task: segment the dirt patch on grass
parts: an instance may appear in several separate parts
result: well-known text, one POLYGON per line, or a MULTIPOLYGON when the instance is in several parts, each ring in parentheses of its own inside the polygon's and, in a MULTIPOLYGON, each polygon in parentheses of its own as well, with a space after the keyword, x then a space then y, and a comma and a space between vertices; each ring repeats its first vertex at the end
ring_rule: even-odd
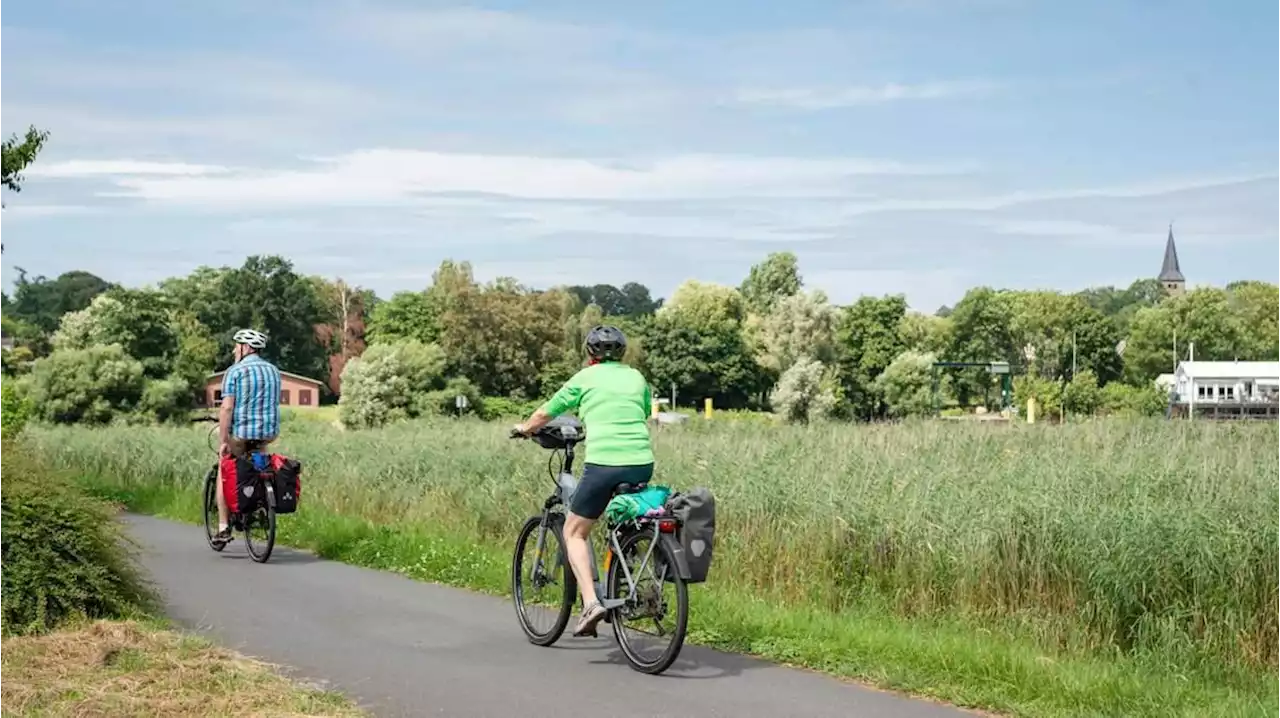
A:
POLYGON ((41 636, 6 638, 2 648, 3 683, 0 687, 5 715, 38 716, 52 715, 109 718, 128 716, 204 716, 222 718, 231 715, 263 718, 340 717, 368 716, 340 695, 301 687, 279 674, 271 665, 222 649, 203 639, 132 622, 101 621, 41 636))

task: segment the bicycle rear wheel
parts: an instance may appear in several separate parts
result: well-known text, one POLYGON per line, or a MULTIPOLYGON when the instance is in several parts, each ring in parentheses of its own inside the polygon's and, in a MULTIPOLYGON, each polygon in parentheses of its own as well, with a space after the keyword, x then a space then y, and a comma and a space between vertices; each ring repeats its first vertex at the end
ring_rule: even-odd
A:
POLYGON ((243 516, 243 527, 246 545, 250 557, 257 563, 264 563, 268 561, 273 550, 276 537, 276 514, 274 508, 274 497, 272 488, 268 487, 263 501, 248 514, 243 516))
POLYGON ((639 672, 655 675, 667 670, 680 654, 686 634, 688 618, 688 597, 687 586, 676 570, 676 559, 669 546, 649 531, 628 534, 619 543, 623 556, 614 556, 610 562, 607 580, 607 597, 614 599, 625 599, 625 604, 613 611, 612 627, 618 644, 630 665, 639 672), (624 562, 636 589, 636 596, 629 596, 630 586, 623 569, 624 562))
POLYGON ((558 514, 546 516, 546 527, 543 531, 543 515, 528 518, 518 535, 512 565, 512 596, 518 620, 529 641, 538 646, 549 646, 555 643, 563 633, 570 617, 577 592, 576 581, 568 562, 563 543, 563 517, 558 514))
POLYGON ((225 548, 225 544, 218 544, 214 539, 218 529, 218 515, 216 499, 216 492, 219 488, 219 467, 216 462, 206 476, 203 494, 203 515, 207 541, 211 549, 219 553, 225 548))

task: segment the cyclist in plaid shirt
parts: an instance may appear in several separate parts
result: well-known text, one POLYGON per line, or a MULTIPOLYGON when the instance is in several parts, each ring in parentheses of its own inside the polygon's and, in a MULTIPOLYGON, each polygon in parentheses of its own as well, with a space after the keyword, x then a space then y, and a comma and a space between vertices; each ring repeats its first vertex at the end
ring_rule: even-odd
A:
MULTIPOLYGON (((267 336, 252 329, 242 329, 234 334, 236 362, 225 372, 222 389, 222 402, 219 420, 221 445, 219 454, 247 457, 253 452, 260 451, 279 436, 281 381, 279 370, 257 353, 266 347, 267 336)), ((223 546, 232 539, 229 523, 229 514, 224 493, 218 490, 216 497, 219 519, 219 530, 213 540, 223 546)))

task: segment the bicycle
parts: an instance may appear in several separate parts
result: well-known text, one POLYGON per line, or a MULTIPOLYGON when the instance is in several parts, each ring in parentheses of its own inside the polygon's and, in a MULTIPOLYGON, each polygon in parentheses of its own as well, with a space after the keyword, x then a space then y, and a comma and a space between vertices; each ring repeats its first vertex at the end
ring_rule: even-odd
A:
MULTIPOLYGON (((604 560, 606 580, 602 591, 593 538, 587 537, 593 579, 601 606, 608 612, 604 620, 612 625, 615 638, 631 668, 650 675, 661 674, 677 659, 687 632, 689 570, 678 535, 682 524, 673 516, 640 517, 615 525, 605 522, 608 536, 604 560), (670 635, 670 643, 652 660, 643 659, 625 624, 631 619, 652 620, 660 635, 670 635), (668 586, 674 590, 674 625, 668 634, 661 623, 671 609, 661 592, 668 586), (652 587, 642 591, 637 580, 647 567, 654 579, 652 587), (636 570, 627 565, 629 560, 642 556, 636 570), (639 548, 647 541, 647 551, 639 548)), ((576 445, 586 438, 580 421, 562 416, 528 437, 513 432, 512 438, 529 438, 552 452, 547 469, 556 487, 544 503, 541 513, 526 520, 517 537, 512 569, 512 596, 519 622, 530 643, 545 647, 554 644, 564 631, 578 597, 577 582, 568 563, 563 536, 565 509, 579 481, 572 473, 576 445), (545 632, 534 628, 530 609, 537 607, 555 609, 555 619, 545 632), (560 585, 560 595, 543 602, 527 602, 525 592, 560 585), (528 542, 536 534, 533 558, 526 582, 522 564, 528 552, 528 542), (548 537, 553 537, 559 545, 553 556, 545 552, 548 537), (561 457, 559 472, 552 468, 557 455, 561 457), (547 558, 553 559, 550 571, 546 570, 547 558), (564 576, 557 581, 556 571, 564 576)), ((647 485, 620 485, 613 495, 642 492, 647 485)))
MULTIPOLYGON (((261 491, 266 499, 260 502, 247 514, 233 512, 229 514, 229 525, 233 531, 239 531, 243 534, 247 552, 254 562, 267 563, 275 546, 277 527, 275 492, 274 486, 259 474, 255 480, 255 491, 261 491), (266 535, 255 539, 254 528, 262 530, 266 535)), ((203 515, 207 541, 213 551, 220 552, 225 548, 225 544, 220 545, 214 540, 218 530, 218 514, 215 492, 221 490, 220 471, 220 456, 214 437, 218 429, 216 417, 199 417, 192 419, 192 423, 211 422, 215 424, 209 432, 208 439, 210 450, 218 457, 205 478, 203 494, 203 515)))

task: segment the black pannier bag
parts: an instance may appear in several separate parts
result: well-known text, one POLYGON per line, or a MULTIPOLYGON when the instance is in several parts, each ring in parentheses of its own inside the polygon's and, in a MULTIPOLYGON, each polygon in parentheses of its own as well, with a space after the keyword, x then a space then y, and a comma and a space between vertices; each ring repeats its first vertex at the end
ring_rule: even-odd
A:
POLYGON ((292 513, 296 511, 300 497, 301 487, 300 475, 302 469, 299 461, 276 454, 272 456, 270 471, 275 495, 275 513, 280 514, 292 513))
POLYGON ((687 493, 677 492, 670 497, 666 504, 667 510, 682 522, 679 539, 684 553, 690 576, 686 583, 701 583, 706 581, 712 563, 715 531, 715 501, 710 491, 705 488, 696 488, 687 493))

